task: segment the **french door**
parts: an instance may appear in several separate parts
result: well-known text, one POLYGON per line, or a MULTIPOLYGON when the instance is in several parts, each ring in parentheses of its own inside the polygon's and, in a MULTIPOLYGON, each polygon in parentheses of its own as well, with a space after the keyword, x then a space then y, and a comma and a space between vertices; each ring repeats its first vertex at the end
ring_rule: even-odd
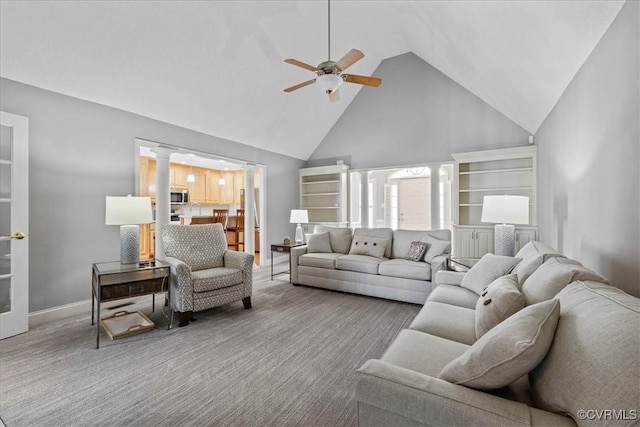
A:
POLYGON ((28 326, 28 193, 28 118, 4 112, 0 112, 0 340, 28 331, 28 326))

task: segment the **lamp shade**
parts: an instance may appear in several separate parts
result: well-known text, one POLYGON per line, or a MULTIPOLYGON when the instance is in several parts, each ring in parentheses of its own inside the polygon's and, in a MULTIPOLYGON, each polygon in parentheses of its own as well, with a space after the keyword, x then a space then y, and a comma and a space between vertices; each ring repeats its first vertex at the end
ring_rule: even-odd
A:
POLYGON ((492 223, 525 224, 529 224, 529 198, 525 196, 507 195, 492 195, 488 196, 484 196, 482 210, 481 221, 492 223))
POLYGON ((309 211, 305 210, 292 209, 291 212, 290 219, 290 223, 308 223, 308 212, 309 211))
POLYGON ((105 225, 127 225, 144 224, 153 222, 153 218, 150 197, 114 196, 106 196, 105 225))

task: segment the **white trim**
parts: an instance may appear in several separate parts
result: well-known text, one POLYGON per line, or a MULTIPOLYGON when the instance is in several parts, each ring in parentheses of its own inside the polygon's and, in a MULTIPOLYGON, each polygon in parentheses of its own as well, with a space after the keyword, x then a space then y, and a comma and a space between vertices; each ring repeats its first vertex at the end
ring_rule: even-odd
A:
MULTIPOLYGON (((29 313, 29 327, 33 327, 37 325, 41 325, 48 322, 57 321, 71 316, 75 316, 85 314, 88 316, 91 310, 91 299, 81 301, 60 306, 29 313)), ((148 295, 143 296, 107 301, 111 303, 123 304, 129 302, 135 302, 141 298, 148 297, 148 295)), ((103 301, 102 306, 101 304, 102 309, 106 308, 103 301)), ((90 326, 90 320, 87 320, 87 321, 90 326)))

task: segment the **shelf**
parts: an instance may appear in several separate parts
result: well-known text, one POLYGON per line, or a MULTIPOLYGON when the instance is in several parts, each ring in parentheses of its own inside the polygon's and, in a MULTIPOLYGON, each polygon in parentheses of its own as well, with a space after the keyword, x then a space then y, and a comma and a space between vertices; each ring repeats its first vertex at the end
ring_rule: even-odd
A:
POLYGON ((474 175, 478 174, 497 173, 512 172, 533 171, 532 167, 520 167, 522 168, 517 168, 497 169, 489 170, 471 171, 459 172, 459 175, 474 175))
POLYGON ((334 183, 338 183, 341 181, 339 180, 325 180, 321 181, 303 181, 302 184, 321 184, 334 183))
POLYGON ((523 191, 532 190, 533 188, 529 186, 524 186, 526 187, 501 187, 497 188, 475 189, 461 189, 458 191, 462 193, 473 192, 487 192, 510 191, 523 191))
POLYGON ((327 193, 305 193, 301 194, 304 196, 333 196, 340 195, 340 193, 338 192, 331 192, 327 193))
POLYGON ((310 207, 306 206, 302 208, 304 209, 311 210, 328 209, 337 209, 341 208, 339 206, 317 207, 310 207))
POLYGON ((474 203, 466 204, 460 203, 459 206, 462 207, 481 207, 484 205, 481 203, 474 203))

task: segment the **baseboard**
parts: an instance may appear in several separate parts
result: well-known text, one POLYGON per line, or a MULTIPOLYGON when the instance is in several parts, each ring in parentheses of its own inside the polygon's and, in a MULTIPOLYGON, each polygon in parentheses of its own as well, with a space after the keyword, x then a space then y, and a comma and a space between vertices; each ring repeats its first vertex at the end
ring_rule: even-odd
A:
POLYGON ((77 302, 34 312, 29 314, 29 327, 39 325, 53 321, 59 320, 63 318, 75 315, 84 314, 90 312, 91 308, 91 299, 88 300, 77 302))

